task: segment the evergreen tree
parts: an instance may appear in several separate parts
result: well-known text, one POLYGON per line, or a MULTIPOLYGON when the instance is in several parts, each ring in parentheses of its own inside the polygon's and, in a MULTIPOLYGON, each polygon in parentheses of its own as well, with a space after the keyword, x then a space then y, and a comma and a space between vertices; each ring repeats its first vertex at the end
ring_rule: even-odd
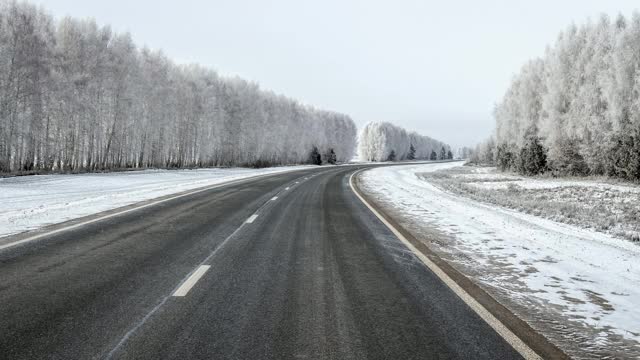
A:
POLYGON ((497 147, 497 167, 502 171, 508 171, 514 169, 515 165, 516 159, 515 155, 511 148, 508 144, 502 144, 497 147))
POLYGON ((628 167, 629 179, 640 180, 640 129, 637 129, 634 134, 634 138, 633 147, 631 151, 630 159, 628 167))
POLYGON ((396 159, 396 154, 394 150, 391 150, 391 151, 388 156, 386 161, 395 161, 396 159))
POLYGON ((590 172, 588 166, 584 158, 579 151, 579 142, 575 139, 566 139, 559 145, 560 149, 560 153, 552 163, 550 167, 557 171, 560 175, 581 176, 586 175, 590 172))
POLYGON ((310 152, 308 163, 315 165, 322 165, 322 161, 320 153, 318 150, 318 149, 315 145, 310 152))
POLYGON ((447 153, 447 159, 452 160, 453 158, 453 154, 451 150, 450 149, 447 153))
POLYGON ((430 157, 430 160, 435 161, 433 160, 437 160, 437 152, 436 154, 435 150, 432 150, 430 157))
POLYGON ((410 160, 415 160, 415 156, 416 150, 412 143, 410 145, 409 152, 407 156, 407 159, 410 160))
POLYGON ((528 140, 522 148, 520 152, 519 162, 519 170, 522 174, 531 176, 543 173, 547 168, 546 150, 537 136, 530 136, 528 140))
POLYGON ((614 136, 611 139, 607 150, 607 175, 630 180, 636 180, 640 179, 640 143, 639 139, 640 131, 636 131, 633 133, 627 133, 614 136))
POLYGON ((326 162, 330 164, 335 165, 337 161, 337 157, 335 153, 333 148, 328 149, 330 150, 325 155, 326 162))
POLYGON ((444 146, 441 148, 439 160, 444 160, 446 159, 446 155, 447 155, 445 147, 444 146))

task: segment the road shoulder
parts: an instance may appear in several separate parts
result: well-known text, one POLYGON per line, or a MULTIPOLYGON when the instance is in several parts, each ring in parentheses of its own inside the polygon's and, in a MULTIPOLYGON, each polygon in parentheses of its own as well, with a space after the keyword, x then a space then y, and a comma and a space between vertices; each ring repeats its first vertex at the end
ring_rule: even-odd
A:
MULTIPOLYGON (((357 171, 352 177, 350 182, 353 190, 360 199, 402 240, 406 240, 421 259, 425 258, 436 266, 435 271, 439 270, 456 285, 464 292, 460 293, 454 290, 459 296, 463 297, 465 293, 490 314, 489 318, 494 318, 518 339, 505 339, 526 358, 538 358, 536 357, 559 359, 569 358, 566 354, 547 339, 497 301, 475 283, 444 260, 410 232, 402 226, 379 206, 376 201, 361 190, 359 186, 360 181, 359 176, 363 171, 357 171), (532 355, 528 350, 533 351, 532 355)), ((497 324, 492 324, 489 319, 489 324, 496 329, 497 324)), ((487 320, 481 313, 479 315, 487 320)), ((463 298, 468 304, 467 300, 463 298)))

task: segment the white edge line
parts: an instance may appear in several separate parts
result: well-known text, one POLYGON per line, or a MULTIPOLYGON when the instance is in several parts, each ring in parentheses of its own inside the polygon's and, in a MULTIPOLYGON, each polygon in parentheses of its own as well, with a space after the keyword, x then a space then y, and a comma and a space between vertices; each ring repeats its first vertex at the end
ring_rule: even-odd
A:
MULTIPOLYGON (((36 235, 0 246, 0 250, 36 240, 45 237, 53 235, 107 219, 155 205, 187 196, 214 189, 220 187, 226 186, 245 181, 267 176, 281 174, 296 171, 306 170, 304 169, 297 169, 294 170, 257 175, 241 179, 233 180, 228 181, 192 191, 149 203, 125 210, 107 215, 92 219, 65 227, 36 235)), ((94 214, 89 214, 85 216, 96 215, 94 214)), ((145 202, 149 200, 141 200, 145 202)))
POLYGON ((210 269, 210 265, 202 265, 196 269, 180 286, 173 294, 172 296, 177 297, 184 297, 204 274, 210 269))
POLYGON ((246 223, 253 223, 258 216, 257 214, 253 214, 255 215, 251 215, 246 221, 246 223))
POLYGON ((392 225, 373 208, 355 189, 353 183, 353 176, 364 170, 355 171, 350 177, 349 182, 351 188, 354 193, 363 203, 386 227, 390 229, 395 236, 399 239, 436 275, 478 315, 487 323, 521 355, 526 359, 543 359, 536 353, 483 306, 453 280, 437 265, 416 248, 392 225))
POLYGON ((271 201, 274 201, 278 199, 278 196, 273 196, 275 197, 271 198, 271 201))

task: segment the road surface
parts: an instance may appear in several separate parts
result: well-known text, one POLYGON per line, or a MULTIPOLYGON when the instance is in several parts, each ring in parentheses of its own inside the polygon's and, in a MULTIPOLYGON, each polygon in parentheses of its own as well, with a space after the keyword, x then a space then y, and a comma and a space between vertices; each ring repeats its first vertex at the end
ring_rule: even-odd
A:
POLYGON ((349 176, 360 167, 329 167, 277 175, 235 183, 155 205, 1 250, 0 255, 0 357, 7 359, 192 359, 400 359, 449 358, 504 359, 520 358, 519 354, 435 275, 356 197, 349 185, 349 176))

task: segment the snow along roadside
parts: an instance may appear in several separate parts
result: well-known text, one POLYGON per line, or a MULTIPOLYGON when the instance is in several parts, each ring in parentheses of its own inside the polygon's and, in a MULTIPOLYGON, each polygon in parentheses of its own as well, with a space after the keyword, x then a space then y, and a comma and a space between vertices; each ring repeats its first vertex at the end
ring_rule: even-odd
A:
POLYGON ((434 261, 432 252, 427 253, 415 247, 411 240, 407 239, 399 227, 393 224, 378 210, 364 198, 353 179, 358 176, 359 172, 353 172, 349 179, 349 183, 353 192, 368 209, 428 268, 450 289, 468 306, 508 343, 515 350, 525 359, 529 360, 538 359, 542 359, 539 354, 528 346, 520 337, 515 334, 490 311, 485 307, 459 283, 450 276, 450 272, 442 268, 434 261))
POLYGON ((462 272, 469 276, 502 303, 570 354, 577 357, 596 357, 610 355, 626 357, 640 354, 640 311, 635 304, 640 303, 640 267, 637 263, 640 248, 628 241, 494 206, 484 204, 444 192, 414 174, 460 166, 459 162, 377 168, 365 172, 361 175, 362 189, 408 230, 462 272))
POLYGON ((0 238, 38 229, 47 226, 156 198, 204 187, 257 176, 281 173, 312 168, 304 165, 258 169, 240 168, 226 168, 183 170, 149 170, 113 173, 31 176, 4 178, 0 179, 0 238))

